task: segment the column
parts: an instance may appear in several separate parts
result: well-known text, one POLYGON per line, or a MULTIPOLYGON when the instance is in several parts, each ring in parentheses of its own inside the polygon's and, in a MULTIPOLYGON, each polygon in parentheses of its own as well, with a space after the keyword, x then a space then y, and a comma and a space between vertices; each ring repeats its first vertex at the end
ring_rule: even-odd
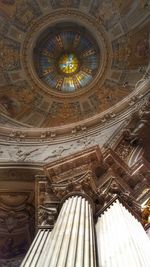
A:
POLYGON ((138 267, 150 267, 150 241, 147 236, 140 222, 117 200, 98 218, 96 226, 96 233, 98 256, 98 267, 123 267, 127 266, 138 267))
POLYGON ((94 227, 93 223, 93 219, 91 207, 87 200, 80 196, 73 196, 66 200, 62 207, 54 228, 47 239, 42 243, 45 243, 41 250, 37 249, 37 243, 42 246, 38 236, 35 239, 32 246, 24 260, 21 267, 31 267, 29 266, 44 267, 96 267, 95 246, 94 227), (30 256, 30 262, 29 259, 29 254, 30 256))
POLYGON ((34 266, 38 266, 35 264, 37 264, 41 254, 43 254, 48 243, 51 242, 50 239, 51 231, 48 229, 40 229, 37 233, 28 252, 21 265, 22 266, 27 266, 25 267, 34 266))

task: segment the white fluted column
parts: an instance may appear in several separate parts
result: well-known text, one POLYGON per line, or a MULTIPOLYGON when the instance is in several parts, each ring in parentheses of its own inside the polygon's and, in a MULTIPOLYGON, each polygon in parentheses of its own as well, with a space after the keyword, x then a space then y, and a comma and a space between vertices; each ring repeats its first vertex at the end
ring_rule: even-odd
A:
POLYGON ((72 267, 96 267, 95 246, 94 228, 92 214, 91 206, 86 199, 80 196, 73 196, 66 200, 61 210, 56 223, 49 237, 44 246, 44 249, 40 250, 40 254, 36 255, 37 242, 42 246, 41 242, 38 242, 39 238, 39 234, 35 239, 32 250, 28 252, 27 256, 21 266, 22 267, 72 267), (30 262, 28 256, 30 254, 30 262), (33 248, 34 248, 34 253, 32 253, 33 248), (32 255, 33 259, 31 260, 32 255))
POLYGON ((98 257, 99 267, 123 267, 127 266, 136 267, 150 267, 150 241, 147 236, 142 226, 128 210, 117 200, 98 218, 96 226, 96 235, 97 243, 98 257))
POLYGON ((49 229, 40 229, 37 233, 35 239, 34 239, 30 248, 28 252, 21 265, 22 266, 27 266, 25 267, 34 266, 32 267, 37 266, 37 264, 40 258, 40 255, 44 252, 47 245, 50 241, 50 237, 51 233, 49 229))

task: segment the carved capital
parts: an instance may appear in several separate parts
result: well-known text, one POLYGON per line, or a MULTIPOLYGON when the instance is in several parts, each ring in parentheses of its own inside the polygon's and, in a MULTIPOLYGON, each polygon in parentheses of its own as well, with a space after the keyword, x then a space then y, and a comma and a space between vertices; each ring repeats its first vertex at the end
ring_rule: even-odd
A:
POLYGON ((36 187, 36 224, 38 228, 48 228, 52 229, 56 220, 58 212, 58 206, 59 202, 53 192, 49 181, 45 176, 37 176, 36 187))
POLYGON ((48 207, 40 205, 39 207, 38 205, 38 220, 39 228, 43 226, 44 226, 45 229, 45 226, 49 228, 53 228, 53 226, 57 216, 57 208, 55 207, 50 207, 50 204, 48 207))
POLYGON ((58 209, 66 199, 73 195, 80 195, 86 198, 91 203, 93 210, 93 214, 96 215, 102 212, 115 197, 119 197, 129 206, 130 206, 139 217, 140 211, 140 205, 137 203, 141 193, 145 195, 145 189, 147 185, 143 188, 138 188, 138 173, 135 169, 142 171, 144 177, 139 181, 143 180, 144 185, 145 173, 146 171, 147 173, 148 167, 145 161, 139 163, 131 169, 116 152, 111 149, 105 152, 104 159, 98 147, 94 147, 89 149, 56 161, 44 166, 45 173, 45 177, 41 178, 38 183, 38 190, 36 190, 38 197, 38 203, 37 207, 44 206, 43 210, 40 208, 38 212, 38 224, 42 226, 47 224, 46 219, 50 225, 53 219, 55 222, 56 214, 53 209, 54 208, 58 209))
POLYGON ((66 182, 57 183, 53 183, 52 182, 51 187, 53 191, 61 202, 68 197, 72 195, 82 195, 94 203, 98 196, 98 188, 97 188, 95 176, 92 171, 88 171, 86 172, 80 176, 74 177, 73 179, 69 180, 66 182))

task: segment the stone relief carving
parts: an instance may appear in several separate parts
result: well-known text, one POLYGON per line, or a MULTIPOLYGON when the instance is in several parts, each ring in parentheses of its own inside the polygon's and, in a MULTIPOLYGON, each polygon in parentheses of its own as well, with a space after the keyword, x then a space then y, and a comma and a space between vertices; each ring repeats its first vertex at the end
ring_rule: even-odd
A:
POLYGON ((116 152, 120 157, 121 158, 126 162, 128 161, 128 158, 133 149, 133 146, 129 143, 123 139, 117 147, 116 150, 116 152))
POLYGON ((0 209, 0 227, 5 227, 6 225, 8 232, 12 232, 16 227, 18 223, 18 220, 15 212, 14 211, 6 212, 0 209))
POLYGON ((13 191, 8 192, 4 189, 0 191, 0 249, 0 266, 3 266, 3 262, 2 259, 8 259, 20 256, 25 254, 33 238, 34 234, 34 208, 32 204, 34 195, 32 191, 30 192, 17 192, 13 191))
MULTIPOLYGON (((51 187, 53 191, 61 203, 62 199, 64 199, 72 195, 80 194, 81 195, 88 198, 92 205, 95 216, 101 211, 106 208, 109 202, 116 197, 122 197, 120 198, 126 202, 133 210, 135 212, 140 216, 141 214, 141 207, 133 196, 130 189, 129 190, 129 191, 126 190, 126 186, 121 185, 120 180, 119 178, 115 177, 111 177, 103 184, 98 186, 97 187, 94 173, 91 173, 93 172, 89 170, 83 172, 85 173, 81 175, 73 178, 64 182, 63 181, 58 183, 51 183, 51 187)), ((43 225, 47 224, 47 220, 48 216, 46 216, 46 220, 45 221, 44 214, 43 212, 38 214, 42 217, 38 217, 43 219, 43 225)), ((50 217, 50 223, 53 218, 53 214, 55 214, 55 209, 49 210, 51 211, 46 211, 49 213, 50 217)), ((47 210, 45 207, 43 208, 47 210)))
MULTIPOLYGON (((149 106, 147 103, 147 105, 138 111, 138 120, 135 124, 134 128, 130 128, 126 129, 124 133, 125 135, 125 139, 129 141, 131 144, 138 143, 136 142, 140 141, 140 135, 145 127, 150 124, 149 122, 150 116, 149 106)), ((134 121, 133 122, 134 124, 134 121)))
POLYGON ((29 220, 29 218, 32 214, 32 211, 30 211, 30 207, 19 207, 19 205, 16 211, 16 208, 8 207, 4 209, 5 208, 0 207, 0 232, 3 229, 7 230, 10 233, 17 229, 17 227, 23 227, 21 226, 22 222, 23 222, 28 224, 29 220))
POLYGON ((79 150, 80 149, 84 149, 89 147, 89 146, 97 144, 96 139, 96 138, 88 136, 86 136, 72 143, 66 144, 66 143, 63 145, 56 147, 56 149, 51 150, 51 155, 47 156, 49 157, 44 158, 44 161, 46 161, 53 158, 55 159, 55 158, 59 159, 61 157, 69 154, 79 150))
POLYGON ((135 165, 132 172, 132 168, 128 167, 126 163, 117 155, 114 150, 108 149, 102 156, 100 149, 96 146, 79 153, 74 156, 69 156, 64 160, 60 159, 53 164, 46 164, 44 168, 45 172, 45 176, 41 180, 39 184, 38 195, 39 202, 38 209, 38 218, 39 226, 44 226, 51 227, 54 223, 59 207, 67 198, 73 195, 81 195, 89 200, 93 208, 95 218, 107 208, 108 204, 118 198, 126 205, 131 208, 131 212, 139 218, 139 220, 142 220, 141 213, 141 206, 138 197, 142 198, 146 196, 149 182, 148 173, 147 163, 143 162, 143 168, 140 173, 142 174, 139 179, 139 174, 137 171, 141 163, 135 165), (96 172, 97 166, 102 168, 105 164, 105 172, 103 172, 98 176, 96 172))
POLYGON ((12 149, 8 149, 8 153, 10 157, 11 160, 16 161, 30 161, 32 157, 36 156, 40 154, 40 153, 41 152, 37 153, 39 150, 39 148, 32 149, 28 150, 27 148, 24 148, 20 146, 17 146, 12 149))
POLYGON ((40 176, 42 175, 35 177, 37 178, 36 196, 35 195, 36 201, 36 208, 37 206, 36 213, 36 225, 39 229, 40 228, 44 227, 52 229, 56 220, 58 213, 58 202, 56 197, 53 193, 52 188, 51 190, 50 184, 46 176, 40 176))
MULTIPOLYGON (((117 128, 121 125, 121 122, 107 129, 102 132, 99 132, 90 136, 85 132, 84 135, 77 139, 73 141, 55 144, 44 144, 35 146, 29 145, 27 146, 19 144, 21 145, 0 144, 0 161, 5 161, 3 160, 18 162, 18 161, 23 162, 49 162, 60 158, 71 154, 95 145, 98 145, 103 146, 109 139, 117 128)), ((74 136, 75 138, 75 133, 74 136)))
POLYGON ((60 158, 65 152, 66 151, 70 150, 73 145, 72 144, 67 147, 60 145, 62 146, 55 147, 57 148, 51 151, 51 155, 50 155, 46 158, 43 160, 46 161, 49 159, 54 158, 60 158))
POLYGON ((56 207, 46 207, 42 205, 39 205, 38 210, 38 224, 42 226, 46 226, 53 225, 56 218, 57 212, 57 211, 56 207))
MULTIPOLYGON (((81 138, 78 137, 78 133, 72 133, 72 137, 74 141, 60 142, 54 139, 54 144, 51 140, 46 143, 42 141, 40 145, 38 143, 36 147, 29 144, 29 142, 27 146, 21 144, 19 140, 20 145, 5 144, 1 143, 0 148, 0 161, 12 161, 17 162, 15 161, 30 162, 47 162, 52 161, 71 154, 81 150, 97 144, 101 146, 105 145, 105 147, 112 146, 116 141, 122 133, 123 128, 127 127, 128 119, 127 122, 122 125, 122 121, 102 131, 97 131, 97 133, 89 135, 88 137, 88 133, 87 129, 84 130, 81 138), (121 127, 118 135, 113 136, 115 132, 119 127, 121 127)), ((141 126, 144 124, 145 126, 148 122, 149 112, 146 108, 142 108, 139 115, 141 119, 140 126, 138 124, 135 131, 131 133, 131 138, 129 134, 132 129, 127 130, 126 137, 127 140, 137 138, 136 135, 142 130, 141 126)))

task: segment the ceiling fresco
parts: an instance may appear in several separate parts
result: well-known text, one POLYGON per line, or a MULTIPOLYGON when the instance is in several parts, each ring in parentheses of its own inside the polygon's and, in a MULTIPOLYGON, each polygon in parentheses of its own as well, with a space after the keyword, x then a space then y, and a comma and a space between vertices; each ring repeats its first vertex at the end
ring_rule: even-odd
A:
POLYGON ((150 60, 149 43, 149 32, 150 22, 149 18, 150 8, 148 1, 142 0, 137 1, 103 0, 58 0, 0 0, 0 112, 5 115, 28 126, 39 127, 57 127, 73 123, 77 123, 86 119, 90 119, 108 110, 122 101, 134 91, 136 85, 146 72, 150 60), (47 49, 49 42, 53 43, 53 51, 48 50, 51 55, 44 54, 43 49, 47 49), (65 23, 64 31, 59 27, 59 33, 56 25, 65 23), (42 35, 46 39, 45 43, 42 42, 42 35), (56 56, 52 59, 52 54, 56 56))

